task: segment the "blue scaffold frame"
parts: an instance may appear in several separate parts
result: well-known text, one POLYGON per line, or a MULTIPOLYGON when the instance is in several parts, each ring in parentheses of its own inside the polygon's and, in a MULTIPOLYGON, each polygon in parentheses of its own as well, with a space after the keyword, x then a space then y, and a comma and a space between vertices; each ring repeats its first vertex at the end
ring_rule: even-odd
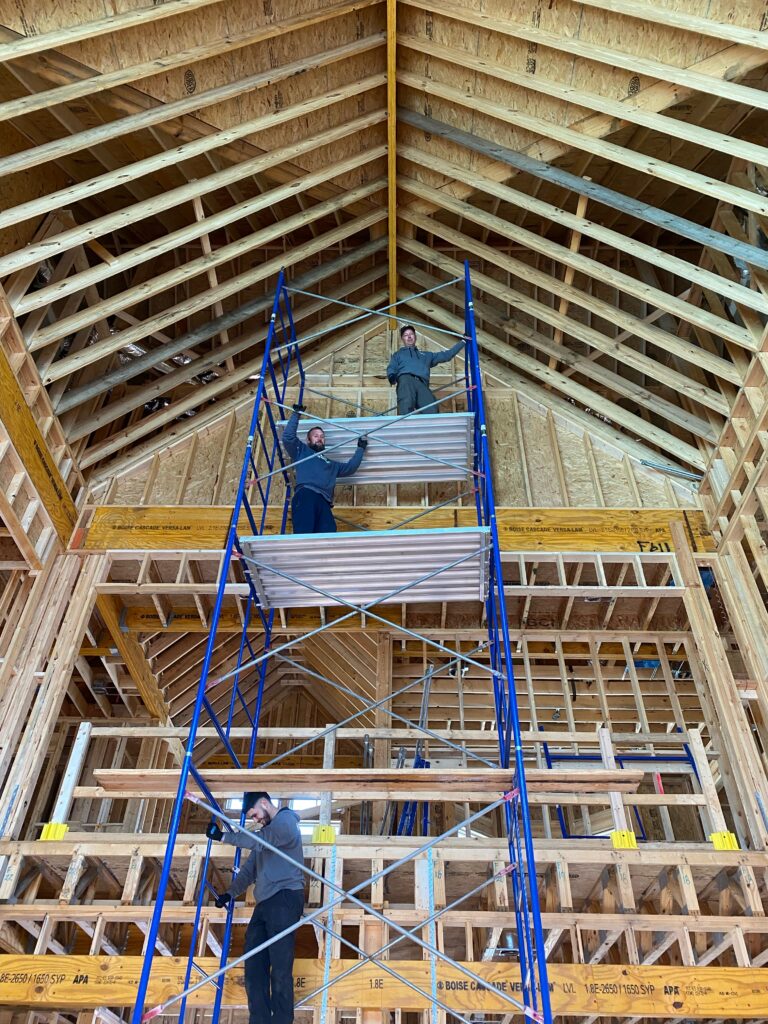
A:
MULTIPOLYGON (((131 1022, 137 1024, 177 1006, 182 1021, 188 995, 206 984, 215 986, 211 1024, 219 1024, 226 972, 258 951, 254 949, 233 961, 228 960, 233 930, 233 905, 228 905, 219 970, 194 981, 197 932, 205 902, 214 891, 207 879, 212 842, 209 838, 203 862, 183 992, 147 1012, 145 1004, 184 803, 192 799, 234 831, 244 828, 243 816, 233 821, 216 801, 192 757, 202 713, 209 715, 223 748, 236 768, 254 767, 267 668, 271 658, 291 661, 281 653, 288 645, 272 646, 275 609, 267 606, 258 584, 258 562, 250 558, 239 541, 244 532, 258 538, 268 532, 268 515, 279 519, 278 533, 286 533, 291 495, 290 465, 281 448, 278 421, 286 419, 289 378, 297 385, 300 404, 305 390, 304 371, 291 308, 291 290, 281 270, 277 283, 241 471, 223 557, 208 639, 171 818, 155 907, 146 938, 144 959, 131 1022), (246 608, 235 669, 211 679, 211 665, 219 621, 232 566, 237 565, 247 586, 246 608), (252 731, 244 764, 229 739, 237 708, 241 708, 252 731), (208 696, 212 686, 231 686, 226 716, 218 716, 208 696), (257 673, 256 697, 249 708, 239 685, 244 673, 257 673), (272 482, 279 476, 285 484, 281 504, 270 504, 272 482), (257 629, 263 635, 262 653, 256 652, 249 635, 257 629), (202 798, 190 792, 193 783, 202 794, 202 798), (267 471, 256 468, 260 457, 267 471)), ((324 882, 326 892, 339 894, 302 921, 314 920, 330 941, 331 936, 361 953, 333 927, 332 908, 347 899, 364 907, 354 893, 399 866, 498 807, 503 807, 508 835, 510 865, 451 904, 456 905, 501 878, 510 878, 521 973, 521 1001, 504 993, 509 1009, 544 1024, 552 1020, 515 682, 506 608, 469 264, 465 263, 465 357, 464 390, 473 430, 472 466, 467 469, 473 484, 478 525, 487 539, 479 554, 488 556, 486 611, 490 667, 430 639, 426 642, 454 659, 438 671, 471 663, 490 675, 498 735, 498 766, 511 770, 513 789, 440 836, 431 838, 425 804, 423 847, 347 892, 305 867, 306 874, 324 882)), ((484 987, 493 986, 418 936, 425 922, 409 931, 395 925, 373 907, 363 908, 385 921, 398 935, 384 947, 342 972, 342 978, 406 937, 420 945, 432 960, 432 994, 407 984, 432 1002, 433 1019, 438 1008, 464 1020, 435 996, 436 960, 448 961, 484 987)), ((392 717, 487 765, 492 761, 437 735, 424 723, 412 723, 388 710, 392 717)), ((355 694, 364 707, 344 721, 349 722, 421 682, 425 677, 374 703, 355 694)), ((374 316, 401 321, 390 306, 378 311, 339 302, 363 313, 354 320, 374 316)), ((368 606, 342 601, 348 608, 376 619, 368 606)), ((311 994, 323 996, 338 977, 311 994)), ((313 742, 309 739, 291 748, 283 757, 313 742)), ((412 636, 419 635, 395 624, 391 628, 412 636)), ((436 921, 448 908, 441 908, 429 918, 436 921)), ((234 870, 239 869, 240 849, 234 855, 234 870)), ((458 278, 437 287, 442 288, 457 283, 458 278)), ((339 683, 311 673, 337 687, 339 683)), ((313 635, 329 625, 303 634, 313 635)))

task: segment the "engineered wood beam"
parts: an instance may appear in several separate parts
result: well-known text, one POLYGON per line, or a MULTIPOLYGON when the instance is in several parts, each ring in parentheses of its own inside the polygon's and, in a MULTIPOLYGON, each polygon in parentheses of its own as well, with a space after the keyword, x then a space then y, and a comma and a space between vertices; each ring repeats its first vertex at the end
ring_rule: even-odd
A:
MULTIPOLYGON (((713 541, 705 526, 703 512, 696 510, 664 509, 624 509, 538 508, 534 510, 499 507, 496 511, 501 551, 545 551, 635 552, 647 550, 675 550, 670 522, 680 522, 698 551, 713 550, 713 541)), ((72 552, 135 551, 222 551, 232 512, 228 506, 116 506, 102 505, 85 509, 69 546, 72 552)), ((415 513, 418 508, 403 506, 392 508, 358 506, 344 509, 344 514, 354 522, 374 530, 392 529, 397 523, 415 513)), ((470 525, 474 510, 456 508, 438 524, 442 527, 470 525)), ((276 508, 267 516, 266 532, 276 532, 279 528, 281 511, 276 508)), ((247 529, 247 519, 243 516, 242 528, 247 529)))
POLYGON ((339 3, 305 14, 297 15, 272 24, 262 26, 252 31, 222 38, 181 52, 174 53, 110 72, 93 74, 73 83, 30 96, 0 103, 0 121, 12 119, 62 103, 67 103, 108 89, 131 84, 178 67, 186 66, 246 47, 320 24, 346 14, 362 10, 377 4, 381 0, 352 0, 352 2, 339 3))
MULTIPOLYGON (((760 1019, 768 996, 768 972, 755 968, 633 966, 622 964, 587 965, 551 963, 548 967, 553 1013, 635 1018, 639 1015, 670 1019, 708 1020, 713 1018, 760 1019)), ((104 1005, 132 1006, 144 957, 58 956, 48 968, 49 957, 0 955, 0 970, 10 981, 0 987, 0 1004, 34 1009, 93 1008, 104 1005), (37 979, 42 970, 50 972, 50 979, 41 984, 37 979)), ((334 1006, 383 1011, 393 1009, 429 1011, 432 967, 429 960, 396 960, 391 965, 422 992, 418 993, 381 970, 376 964, 363 963, 350 977, 335 983, 332 989, 334 1006)), ((436 969, 442 1000, 462 1015, 478 1012, 508 1014, 510 1002, 492 992, 495 987, 508 994, 520 993, 520 965, 500 962, 468 962, 464 965, 489 983, 487 989, 471 983, 461 969, 438 961, 436 969)), ((162 957, 150 978, 146 1005, 157 1004, 183 989, 185 964, 181 958, 162 957)), ((298 959, 294 969, 294 984, 299 995, 321 989, 323 982, 323 962, 298 959)), ((226 974, 222 1004, 227 1008, 245 1005, 242 973, 239 968, 226 974)), ((191 1008, 213 1005, 216 989, 208 984, 187 997, 191 1008)), ((195 958, 206 975, 219 968, 220 958, 195 958)), ((348 961, 331 961, 330 979, 348 968, 348 961)), ((319 1008, 319 995, 313 1000, 319 1008)))
MULTIPOLYGON (((215 796, 235 796, 261 785, 282 795, 331 792, 339 799, 413 799, 433 801, 448 799, 481 801, 510 790, 515 786, 513 773, 507 769, 476 769, 472 768, 419 770, 378 768, 344 769, 304 769, 299 773, 289 769, 259 767, 255 769, 202 769, 201 776, 215 796)), ((643 778, 643 771, 615 770, 572 770, 526 769, 526 782, 530 792, 553 794, 603 794, 607 791, 634 795, 643 778)), ((105 795, 125 797, 133 795, 174 798, 178 787, 178 772, 159 769, 98 769, 94 771, 95 782, 105 795)))

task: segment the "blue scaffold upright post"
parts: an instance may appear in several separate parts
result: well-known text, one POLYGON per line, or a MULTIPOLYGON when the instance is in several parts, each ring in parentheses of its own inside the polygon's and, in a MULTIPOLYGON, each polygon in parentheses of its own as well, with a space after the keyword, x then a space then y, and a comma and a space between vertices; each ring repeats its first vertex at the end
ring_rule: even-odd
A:
POLYGON ((552 1020, 545 950, 537 883, 531 822, 525 775, 524 760, 505 597, 502 567, 476 329, 469 262, 465 260, 465 332, 467 341, 466 364, 468 402, 474 417, 474 462, 478 524, 490 528, 490 573, 486 609, 491 666, 496 670, 493 680, 501 768, 513 767, 514 786, 505 805, 514 907, 518 944, 523 999, 532 1016, 546 1024, 552 1020))
MULTIPOLYGON (((192 756, 204 711, 235 768, 253 768, 275 611, 263 608, 241 550, 238 535, 244 517, 250 533, 263 534, 267 527, 268 508, 273 481, 280 477, 284 483, 283 507, 273 505, 272 511, 279 516, 279 533, 286 531, 291 486, 279 440, 278 421, 284 418, 289 375, 295 376, 301 402, 305 382, 288 291, 282 270, 278 279, 240 475, 219 574, 215 603, 210 620, 210 629, 169 826, 167 845, 159 881, 155 906, 146 939, 144 959, 130 1024, 139 1024, 152 1014, 145 1015, 148 987, 184 806, 190 784, 194 782, 211 805, 221 809, 203 780, 192 756), (233 563, 237 563, 248 588, 235 670, 226 674, 227 690, 212 676, 212 659, 216 645, 218 628, 233 563), (251 732, 246 764, 237 757, 229 736, 237 709, 243 712, 251 732), (242 684, 246 677, 256 692, 250 707, 242 684), (268 471, 260 475, 257 469, 257 460, 262 457, 268 471), (254 649, 252 636, 258 633, 261 653, 254 649)), ((203 907, 212 888, 209 879, 212 842, 209 838, 202 867, 192 937, 185 974, 185 991, 195 968, 195 945, 203 907)), ((221 956, 221 965, 226 965, 232 934, 232 906, 227 913, 221 956)), ((216 987, 211 1021, 219 1020, 224 987, 222 979, 216 987)), ((179 1004, 177 1020, 184 1020, 186 999, 179 1004)), ((235 871, 239 865, 240 849, 235 856, 235 871)))

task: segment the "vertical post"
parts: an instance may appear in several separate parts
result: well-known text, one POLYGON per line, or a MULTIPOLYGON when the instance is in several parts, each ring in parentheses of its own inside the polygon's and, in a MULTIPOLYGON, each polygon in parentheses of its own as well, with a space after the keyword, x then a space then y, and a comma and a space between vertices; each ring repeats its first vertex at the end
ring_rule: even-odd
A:
MULTIPOLYGON (((387 172, 388 204, 388 280, 389 303, 392 307, 397 301, 397 217, 396 142, 396 77, 397 73, 396 50, 396 20, 397 0, 387 0, 386 11, 387 53, 387 142, 388 164, 387 172)), ((389 319, 390 329, 396 329, 397 322, 393 319, 389 319)))
POLYGON ((74 790, 80 777, 87 754, 92 728, 92 722, 86 721, 80 723, 71 749, 70 754, 54 808, 51 815, 51 824, 57 824, 66 825, 71 809, 74 797, 74 790))

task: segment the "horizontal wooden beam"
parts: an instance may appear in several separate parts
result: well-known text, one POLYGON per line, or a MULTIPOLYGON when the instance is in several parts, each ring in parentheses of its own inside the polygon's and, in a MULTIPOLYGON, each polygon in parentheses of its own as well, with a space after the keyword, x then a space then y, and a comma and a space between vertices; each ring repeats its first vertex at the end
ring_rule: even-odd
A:
MULTIPOLYGON (((357 768, 353 769, 303 769, 299 772, 289 769, 259 767, 255 769, 204 769, 200 774, 214 796, 233 796, 261 787, 284 796, 299 794, 333 793, 340 799, 414 799, 436 801, 451 799, 489 802, 515 787, 514 773, 507 769, 431 769, 428 773, 422 770, 357 768)), ((579 770, 557 771, 536 768, 525 770, 528 792, 571 794, 635 793, 643 778, 643 772, 624 770, 579 770)), ((178 787, 179 772, 171 770, 96 769, 94 773, 96 783, 105 795, 124 796, 133 794, 163 798, 175 797, 178 787)))
MULTIPOLYGON (((580 194, 618 211, 724 253, 732 257, 768 270, 768 254, 753 246, 655 207, 638 199, 631 197, 509 148, 410 110, 398 108, 398 120, 431 134, 436 135, 528 174, 580 194)), ((453 89, 456 95, 452 97, 461 107, 472 102, 470 98, 453 89)))
POLYGON ((352 0, 336 4, 265 25, 239 35, 221 36, 215 40, 185 51, 173 53, 134 65, 99 74, 90 74, 79 81, 0 104, 0 121, 16 118, 59 104, 66 103, 110 89, 131 84, 178 67, 186 66, 246 47, 320 24, 329 20, 373 6, 381 0, 352 0))
MULTIPOLYGON (((697 510, 666 509, 500 508, 496 509, 500 544, 503 551, 532 551, 649 552, 674 550, 670 522, 682 522, 696 551, 714 550, 714 543, 705 525, 704 514, 697 510)), ((85 511, 73 535, 70 550, 98 552, 107 550, 166 551, 223 551, 232 511, 228 506, 187 506, 99 506, 85 511)), ((424 509, 403 507, 393 508, 359 506, 354 508, 338 508, 338 514, 365 528, 388 529, 424 509)), ((438 525, 471 525, 475 510, 446 510, 438 525)), ((279 530, 281 511, 275 508, 267 520, 267 532, 279 530)), ((428 516, 414 522, 415 527, 429 526, 433 523, 428 516)), ((247 532, 248 526, 244 516, 241 529, 247 532)))
MULTIPOLYGON (((551 963, 548 968, 552 1005, 554 1014, 701 1019, 724 1017, 731 1019, 761 1018, 768 1003, 768 971, 748 968, 643 967, 619 964, 586 966, 551 963)), ((57 1010, 133 1005, 144 957, 34 956, 0 955, 0 1005, 57 1010)), ((410 961, 392 960, 390 966, 424 991, 421 996, 374 964, 363 964, 355 973, 331 986, 328 1003, 335 1008, 428 1010, 431 1006, 431 963, 427 960, 410 961)), ((460 1014, 478 1012, 505 1014, 511 1009, 508 1001, 469 979, 460 968, 437 961, 438 998, 460 1014)), ((146 1004, 149 1008, 183 991, 186 959, 160 956, 154 960, 146 1004)), ((471 970, 500 991, 520 999, 520 973, 518 964, 491 961, 466 963, 471 970)), ((297 960, 294 967, 294 984, 297 1000, 319 988, 324 980, 321 960, 297 960)), ((238 967, 225 976, 223 1006, 246 1006, 243 973, 238 967)), ((207 984, 188 997, 188 1006, 212 1006, 217 989, 207 984)), ((199 958, 195 961, 207 975, 218 969, 219 959, 199 958)), ((332 962, 331 979, 349 967, 349 961, 332 962)), ((319 1006, 319 995, 310 1004, 319 1006)))

